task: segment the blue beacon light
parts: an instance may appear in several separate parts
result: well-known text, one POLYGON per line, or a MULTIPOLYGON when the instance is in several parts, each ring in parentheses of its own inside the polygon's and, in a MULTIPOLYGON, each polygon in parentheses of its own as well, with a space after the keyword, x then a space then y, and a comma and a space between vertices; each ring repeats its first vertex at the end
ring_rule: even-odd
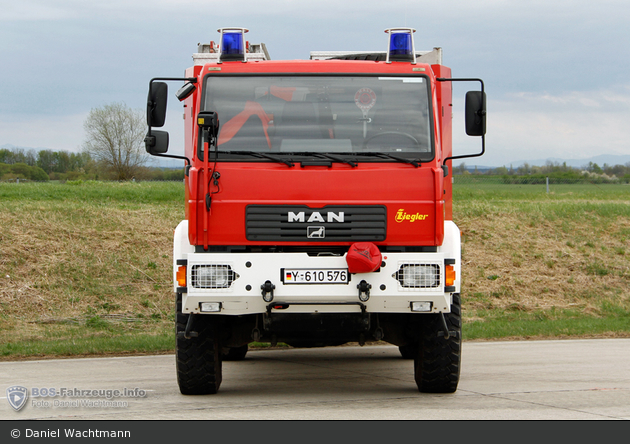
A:
POLYGON ((245 61, 245 47, 244 34, 249 30, 245 28, 221 28, 217 31, 221 34, 221 46, 220 44, 221 61, 245 61))
POLYGON ((411 38, 410 34, 404 33, 392 33, 390 40, 390 55, 411 55, 411 38))
POLYGON ((384 31, 390 34, 389 41, 389 45, 386 62, 389 63, 392 61, 409 61, 414 64, 416 63, 416 59, 414 43, 412 33, 416 31, 414 28, 391 28, 384 31))

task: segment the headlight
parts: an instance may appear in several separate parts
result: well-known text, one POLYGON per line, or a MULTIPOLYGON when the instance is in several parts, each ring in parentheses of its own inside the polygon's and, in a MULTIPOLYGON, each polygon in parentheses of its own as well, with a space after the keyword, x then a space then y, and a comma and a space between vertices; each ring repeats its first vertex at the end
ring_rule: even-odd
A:
POLYGON ((220 312, 222 307, 222 306, 221 302, 201 302, 200 305, 200 311, 203 312, 220 312))
POLYGON ((402 287, 409 288, 434 288, 440 286, 440 267, 436 264, 403 264, 397 272, 392 276, 399 282, 402 287))
POLYGON ((215 289, 222 288, 229 288, 234 281, 238 278, 238 275, 233 271, 229 265, 194 265, 192 269, 192 283, 195 288, 215 289))
POLYGON ((428 301, 423 301, 421 302, 412 302, 410 303, 410 307, 412 312, 430 312, 432 309, 432 302, 428 301))

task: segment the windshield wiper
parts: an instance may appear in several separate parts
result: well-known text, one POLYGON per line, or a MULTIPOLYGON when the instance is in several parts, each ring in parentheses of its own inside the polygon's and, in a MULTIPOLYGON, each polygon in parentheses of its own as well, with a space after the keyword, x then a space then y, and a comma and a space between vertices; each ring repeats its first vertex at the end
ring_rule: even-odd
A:
POLYGON ((377 152, 361 152, 359 153, 354 153, 357 155, 374 156, 378 156, 395 160, 403 163, 410 164, 417 168, 421 165, 420 161, 416 159, 412 160, 412 159, 405 158, 385 153, 377 152))
POLYGON ((265 158, 276 162, 283 163, 290 167, 294 167, 294 163, 290 160, 285 159, 267 154, 259 152, 251 151, 218 151, 218 153, 232 154, 243 155, 249 155, 260 158, 265 158))
POLYGON ((354 162, 332 154, 316 152, 301 152, 298 154, 303 154, 309 156, 318 156, 330 159, 334 161, 347 164, 354 168, 358 165, 354 162))

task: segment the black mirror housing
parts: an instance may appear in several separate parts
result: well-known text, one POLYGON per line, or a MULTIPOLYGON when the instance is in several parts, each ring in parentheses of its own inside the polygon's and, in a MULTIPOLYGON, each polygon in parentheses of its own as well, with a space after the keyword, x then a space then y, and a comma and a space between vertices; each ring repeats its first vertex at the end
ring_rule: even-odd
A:
POLYGON ((161 131, 155 130, 146 135, 145 142, 145 148, 148 153, 152 155, 160 154, 164 154, 168 151, 169 139, 169 134, 165 131, 161 131))
POLYGON ((219 128, 219 124, 218 113, 211 111, 200 111, 197 117, 197 123, 200 128, 207 130, 212 137, 216 137, 218 133, 219 128))
POLYGON ((465 122, 467 136, 483 136, 486 132, 486 99, 485 92, 479 91, 470 91, 466 93, 465 106, 465 122))
POLYGON ((193 83, 189 82, 185 84, 184 84, 175 94, 178 100, 181 101, 185 100, 188 97, 195 91, 196 87, 193 83))
POLYGON ((193 77, 180 78, 166 77, 152 78, 149 84, 149 90, 147 102, 147 118, 148 132, 144 140, 146 152, 154 156, 173 158, 185 160, 189 168, 191 164, 190 158, 183 156, 164 154, 168 151, 169 141, 169 134, 165 131, 154 130, 151 128, 164 126, 166 118, 168 89, 167 84, 163 81, 183 81, 187 83, 177 92, 178 99, 183 100, 194 92, 197 78, 193 77))
POLYGON ((147 125, 150 127, 162 127, 165 122, 166 116, 168 87, 166 83, 162 82, 151 82, 147 102, 147 125))

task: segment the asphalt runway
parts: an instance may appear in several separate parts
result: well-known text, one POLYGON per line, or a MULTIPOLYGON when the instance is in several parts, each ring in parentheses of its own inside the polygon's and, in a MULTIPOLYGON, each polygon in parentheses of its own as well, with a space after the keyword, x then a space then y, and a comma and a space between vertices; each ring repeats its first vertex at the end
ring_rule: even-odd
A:
POLYGON ((461 381, 455 394, 423 394, 418 392, 413 377, 413 361, 402 359, 395 346, 378 346, 250 351, 243 362, 224 362, 222 386, 218 395, 184 396, 178 392, 173 355, 0 362, 0 419, 85 420, 410 420, 630 420, 630 339, 588 339, 582 340, 520 341, 512 342, 463 342, 461 381), (23 408, 17 411, 8 403, 6 388, 20 386, 28 388, 29 396, 23 408), (128 396, 113 396, 116 389, 128 396))

